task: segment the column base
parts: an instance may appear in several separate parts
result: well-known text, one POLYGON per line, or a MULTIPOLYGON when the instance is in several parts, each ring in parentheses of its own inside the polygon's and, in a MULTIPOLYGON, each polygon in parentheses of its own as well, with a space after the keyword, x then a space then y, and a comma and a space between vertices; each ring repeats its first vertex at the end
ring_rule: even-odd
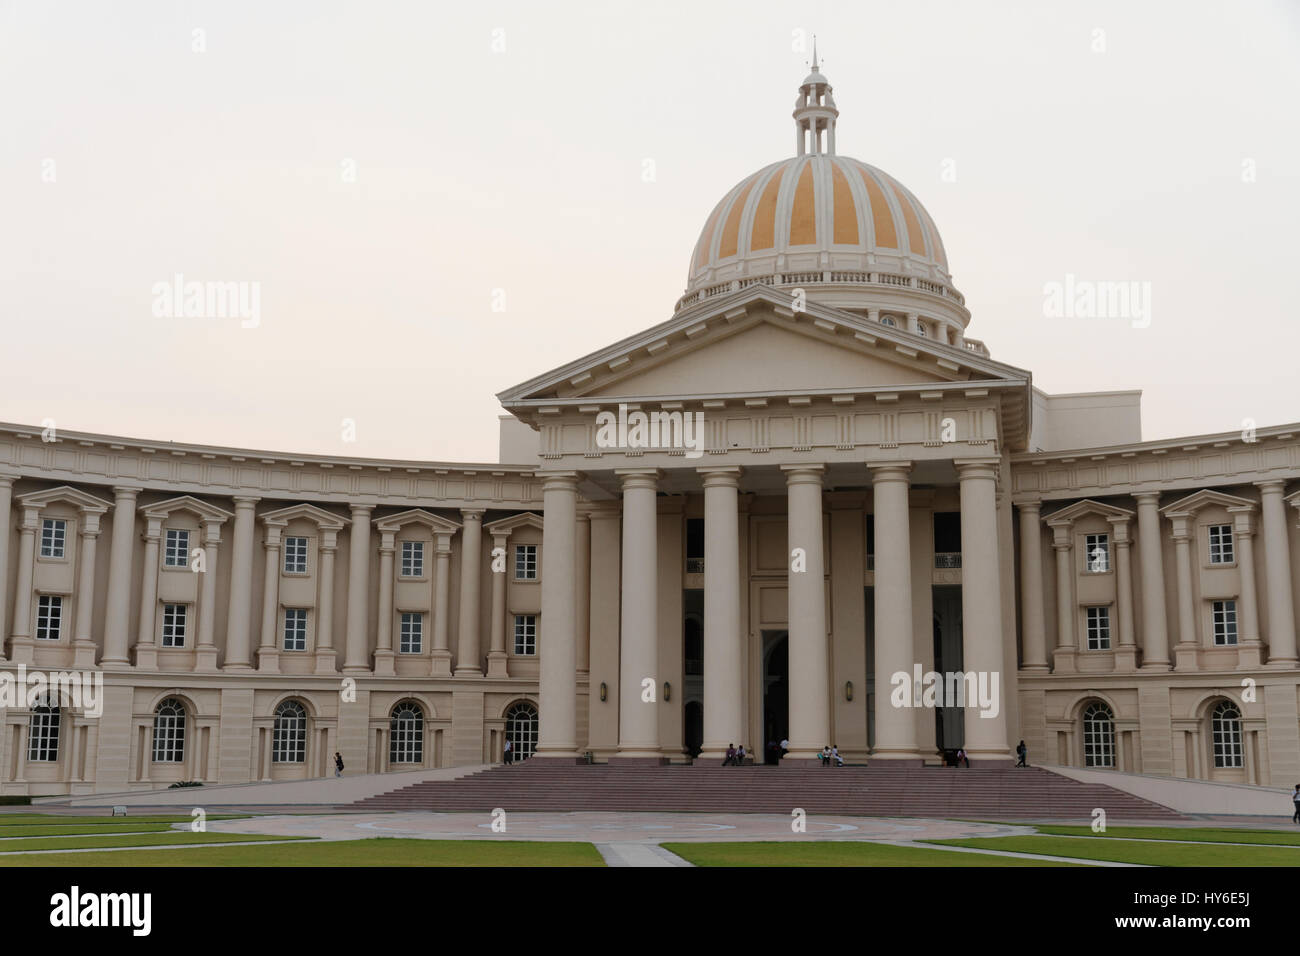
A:
POLYGON ((214 645, 198 646, 196 651, 195 666, 195 673, 214 673, 218 672, 217 662, 218 650, 214 645))
POLYGON ((258 660, 258 671, 264 673, 279 673, 279 653, 278 649, 267 647, 259 649, 257 654, 258 660))
POLYGON ((1198 670, 1198 644, 1184 644, 1180 643, 1174 647, 1175 663, 1174 670, 1179 672, 1194 671, 1198 670))
POLYGON ((913 751, 903 751, 877 750, 870 755, 870 759, 878 761, 887 762, 891 766, 924 766, 924 760, 920 753, 913 751))
POLYGON ((373 672, 376 677, 390 677, 395 676, 395 653, 390 650, 376 650, 374 653, 374 667, 373 672))
POLYGON ((1053 656, 1052 673, 1063 674, 1071 674, 1078 673, 1077 661, 1078 651, 1074 647, 1056 648, 1053 656))
POLYGON ((1294 669, 1300 666, 1300 661, 1295 658, 1290 658, 1270 657, 1264 666, 1272 668, 1294 669))
POLYGON ((1050 673, 1050 668, 1045 664, 1026 665, 1020 666, 1020 672, 1026 674, 1045 674, 1050 673))
POLYGON ((1256 669, 1262 666, 1263 656, 1263 643, 1258 640, 1250 640, 1241 643, 1238 648, 1238 668, 1256 669))
POLYGON ((471 668, 457 668, 454 672, 454 677, 459 678, 481 678, 483 674, 482 670, 476 666, 471 668))
POLYGON ((1121 645, 1115 652, 1115 669, 1123 671, 1132 671, 1137 670, 1137 650, 1136 645, 1121 645))
POLYGON ((488 666, 487 677, 493 679, 504 678, 508 678, 507 663, 507 656, 505 652, 501 651, 496 651, 488 653, 488 666))
POLYGON ((315 653, 315 658, 314 673, 318 675, 331 675, 337 673, 337 660, 335 652, 333 648, 318 648, 315 653))
POLYGON ((157 646, 150 644, 148 645, 138 645, 135 649, 135 668, 138 670, 148 670, 155 671, 158 669, 157 660, 157 646))
POLYGON ((74 641, 74 659, 73 666, 78 669, 89 669, 95 666, 96 647, 93 641, 85 640, 74 641))
POLYGON ((434 650, 432 653, 432 663, 431 676, 435 677, 448 678, 452 677, 451 664, 451 655, 449 651, 445 650, 434 650))
MULTIPOLYGON (((14 637, 11 641, 9 661, 15 664, 34 664, 34 643, 30 637, 14 637)), ((127 662, 123 661, 123 667, 127 666, 127 662)))
POLYGON ((240 662, 236 663, 227 663, 222 667, 222 671, 229 673, 251 672, 255 669, 247 662, 240 662))
POLYGON ((1172 670, 1171 664, 1167 661, 1147 661, 1138 669, 1145 672, 1168 672, 1172 670))

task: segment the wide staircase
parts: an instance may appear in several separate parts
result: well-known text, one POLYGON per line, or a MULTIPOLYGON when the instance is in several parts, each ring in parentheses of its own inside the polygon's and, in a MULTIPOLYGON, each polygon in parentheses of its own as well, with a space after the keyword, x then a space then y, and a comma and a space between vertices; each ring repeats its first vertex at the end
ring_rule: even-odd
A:
POLYGON ((498 806, 514 811, 675 811, 788 813, 797 806, 808 812, 879 816, 986 818, 1005 820, 1058 819, 1090 823, 1094 808, 1104 808, 1108 820, 1175 821, 1184 818, 1174 810, 1111 787, 1077 781, 1040 768, 987 768, 893 767, 793 768, 771 767, 568 765, 551 761, 529 761, 512 767, 497 767, 450 781, 425 781, 352 803, 354 809, 489 812, 498 806))

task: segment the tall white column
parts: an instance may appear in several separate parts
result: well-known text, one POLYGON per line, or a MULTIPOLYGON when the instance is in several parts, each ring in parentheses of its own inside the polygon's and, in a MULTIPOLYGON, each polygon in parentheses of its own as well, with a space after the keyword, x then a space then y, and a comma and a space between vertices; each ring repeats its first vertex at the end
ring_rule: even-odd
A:
POLYGON ((999 465, 997 459, 959 459, 954 462, 959 472, 962 549, 963 669, 987 677, 987 690, 993 691, 993 675, 997 675, 997 694, 983 706, 968 699, 965 716, 965 749, 972 760, 1002 761, 1010 757, 1010 747, 1007 738, 1007 710, 1010 704, 1003 692, 1006 684, 1002 646, 1002 612, 995 488, 999 465))
POLYGON ((199 631, 195 670, 199 672, 217 671, 217 650, 214 639, 216 616, 216 587, 220 561, 220 522, 215 520, 205 521, 203 546, 204 554, 204 570, 202 574, 199 616, 199 631))
POLYGON ((1057 612, 1058 616, 1057 637, 1057 650, 1073 651, 1077 649, 1074 633, 1075 609, 1072 584, 1074 575, 1072 533, 1072 526, 1068 525, 1055 527, 1053 545, 1055 556, 1057 591, 1057 612))
POLYGON ((788 504, 788 600, 789 708, 790 743, 786 758, 793 760, 812 760, 830 741, 829 651, 827 638, 822 517, 822 485, 823 465, 786 465, 781 468, 786 473, 788 504))
POLYGON ((1268 614, 1268 664, 1285 667, 1294 667, 1298 664, 1296 626, 1292 592, 1293 586, 1283 497, 1284 481, 1279 479, 1256 483, 1261 495, 1261 518, 1265 552, 1265 571, 1268 614))
POLYGON ((1234 518, 1234 534, 1239 575, 1239 593, 1238 610, 1239 638, 1238 665, 1244 667, 1258 667, 1262 662, 1262 643, 1260 634, 1257 597, 1257 587, 1253 548, 1255 532, 1252 507, 1241 506, 1228 509, 1234 518))
MULTIPOLYGON (((490 650, 488 656, 488 677, 494 679, 508 677, 506 642, 506 580, 507 572, 504 568, 500 571, 492 570, 492 599, 490 633, 490 650)), ((493 533, 493 551, 499 550, 505 555, 508 533, 493 533)))
POLYGON ((7 607, 8 563, 12 515, 12 485, 17 476, 9 473, 0 473, 0 662, 4 662, 6 652, 4 634, 4 623, 8 618, 6 613, 7 607))
POLYGON ((101 664, 107 668, 123 668, 129 666, 128 647, 129 605, 132 576, 132 563, 135 529, 136 500, 141 488, 130 486, 114 486, 115 503, 110 544, 110 561, 104 629, 104 652, 101 664))
MULTIPOLYGON (((99 514, 89 513, 83 510, 80 534, 80 562, 76 601, 76 616, 74 634, 74 667, 94 667, 95 648, 92 633, 94 600, 97 539, 101 532, 99 514)), ((7 547, 7 540, 0 540, 0 551, 7 547)), ((3 534, 7 537, 7 527, 0 525, 4 530, 3 534)), ((4 642, 0 641, 0 653, 4 642)))
POLYGON ((1196 604, 1193 590, 1192 545, 1193 528, 1191 515, 1177 515, 1172 517, 1178 591, 1179 641, 1175 648, 1176 670, 1197 670, 1196 651, 1197 646, 1196 627, 1196 604))
POLYGON ((1041 541, 1041 503, 1036 501, 1019 503, 1020 532, 1021 610, 1023 669, 1028 672, 1047 672, 1043 578, 1041 541))
POLYGON ((31 627, 32 593, 35 559, 36 537, 39 515, 38 508, 24 508, 20 531, 17 577, 14 596, 13 626, 11 632, 10 657, 14 663, 31 664, 35 660, 31 627))
POLYGON ((1116 558, 1115 568, 1117 591, 1117 605, 1119 645, 1115 657, 1116 669, 1131 670, 1136 668, 1136 648, 1131 560, 1131 543, 1128 518, 1110 518, 1116 558))
POLYGON ((745 735, 743 716, 740 703, 743 698, 743 637, 740 630, 740 605, 738 486, 741 468, 733 467, 698 468, 704 484, 705 534, 703 685, 703 737, 701 761, 722 760, 729 743, 740 742, 745 735))
POLYGON ((449 647, 449 570, 451 550, 450 540, 451 532, 435 532, 435 575, 434 596, 433 649, 431 653, 431 677, 452 677, 451 654, 449 647))
POLYGON ((539 734, 536 755, 542 758, 576 758, 576 667, 574 587, 576 507, 578 472, 553 472, 543 474, 543 510, 542 585, 539 645, 539 734))
POLYGON ((278 673, 279 649, 278 632, 279 618, 278 614, 279 604, 278 590, 280 573, 280 545, 283 525, 267 525, 264 543, 264 582, 260 645, 258 656, 258 669, 263 672, 278 673))
POLYGON ((907 690, 912 693, 912 669, 919 660, 913 645, 913 607, 912 598, 909 487, 910 462, 892 462, 871 466, 875 548, 874 601, 875 745, 872 756, 876 758, 919 762, 914 711, 909 707, 895 707, 893 674, 908 674, 907 690))
POLYGON ((455 676, 482 676, 482 667, 480 661, 480 577, 482 526, 483 509, 461 509, 462 526, 458 648, 455 671, 455 676))
POLYGON ((616 469, 615 473, 621 478, 623 494, 622 574, 621 600, 619 757, 642 760, 662 758, 658 730, 658 705, 662 683, 658 670, 658 612, 657 485, 659 473, 656 469, 616 469), (651 682, 651 699, 645 700, 646 680, 651 682))
POLYGON ((393 608, 395 531, 382 530, 379 549, 380 559, 378 609, 376 627, 377 640, 374 655, 374 673, 378 676, 393 676, 395 672, 394 664, 395 656, 392 637, 394 612, 393 608))
POLYGON ((322 540, 320 548, 320 575, 316 637, 315 674, 336 674, 336 654, 333 645, 333 626, 335 571, 337 548, 337 531, 321 529, 322 540))
POLYGON ((1134 495, 1137 502, 1138 520, 1138 542, 1142 576, 1143 614, 1143 670, 1170 671, 1169 648, 1166 611, 1161 526, 1161 517, 1158 510, 1159 493, 1154 492, 1142 492, 1134 495))
POLYGON ((157 648, 155 638, 155 628, 157 623, 159 556, 163 518, 156 516, 146 516, 145 545, 143 562, 138 626, 135 650, 135 667, 142 670, 157 670, 157 648))
POLYGON ((348 608, 344 673, 366 673, 370 669, 367 649, 369 616, 369 582, 371 521, 372 505, 353 505, 351 518, 348 608))
POLYGON ((236 496, 234 529, 231 562, 232 566, 227 627, 225 670, 242 671, 251 669, 251 600, 254 563, 255 510, 259 497, 236 496))
POLYGON ((576 661, 578 674, 589 673, 590 651, 590 599, 591 523, 589 513, 581 512, 577 516, 575 547, 575 569, 576 661))

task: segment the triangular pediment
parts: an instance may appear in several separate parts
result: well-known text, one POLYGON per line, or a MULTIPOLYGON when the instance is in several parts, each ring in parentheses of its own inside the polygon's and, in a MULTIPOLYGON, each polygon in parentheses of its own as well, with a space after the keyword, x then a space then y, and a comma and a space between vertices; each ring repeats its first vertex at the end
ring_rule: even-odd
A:
POLYGON ((520 527, 528 527, 543 531, 543 519, 537 514, 530 512, 525 512, 494 521, 484 525, 484 532, 495 535, 507 535, 520 527))
POLYGON ((265 513, 261 517, 265 524, 272 527, 283 527, 293 520, 305 519, 314 523, 323 530, 339 531, 352 522, 348 519, 344 518, 307 503, 301 503, 265 513))
POLYGON ((1110 520, 1124 521, 1132 518, 1135 512, 1125 509, 1090 499, 1084 499, 1043 517, 1044 521, 1051 527, 1068 526, 1084 515, 1095 514, 1110 520))
POLYGON ((16 498, 22 506, 32 508, 41 508, 56 502, 64 502, 74 505, 84 512, 95 514, 104 514, 113 504, 72 487, 66 485, 42 491, 29 493, 16 498))
POLYGON ((431 533, 453 534, 461 528, 460 524, 423 509, 411 509, 384 518, 376 522, 376 529, 385 532, 396 532, 406 525, 416 524, 426 527, 431 533))
POLYGON ((958 346, 948 345, 841 310, 808 301, 804 309, 795 309, 789 295, 761 285, 719 299, 711 308, 696 309, 497 395, 508 409, 550 400, 570 401, 593 397, 653 397, 801 391, 826 388, 855 389, 984 381, 1028 383, 1028 373, 958 346))
POLYGON ((233 513, 189 495, 185 495, 165 500, 146 507, 143 512, 147 518, 164 518, 176 511, 189 511, 201 520, 223 522, 233 517, 233 513))
POLYGON ((1180 515, 1193 514, 1206 506, 1219 505, 1227 509, 1250 511, 1256 509, 1256 504, 1248 499, 1208 489, 1184 497, 1160 509, 1163 514, 1170 517, 1180 515))

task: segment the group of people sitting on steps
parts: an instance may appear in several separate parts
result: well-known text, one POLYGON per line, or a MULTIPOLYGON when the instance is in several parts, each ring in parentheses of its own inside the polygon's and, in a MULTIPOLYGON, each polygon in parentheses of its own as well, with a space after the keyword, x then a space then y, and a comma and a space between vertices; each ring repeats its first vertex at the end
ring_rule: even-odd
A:
POLYGON ((747 753, 742 743, 738 749, 733 743, 729 743, 722 766, 740 766, 744 764, 747 753))
POLYGON ((823 767, 829 766, 844 767, 844 761, 838 752, 837 745, 827 745, 818 755, 823 767))

